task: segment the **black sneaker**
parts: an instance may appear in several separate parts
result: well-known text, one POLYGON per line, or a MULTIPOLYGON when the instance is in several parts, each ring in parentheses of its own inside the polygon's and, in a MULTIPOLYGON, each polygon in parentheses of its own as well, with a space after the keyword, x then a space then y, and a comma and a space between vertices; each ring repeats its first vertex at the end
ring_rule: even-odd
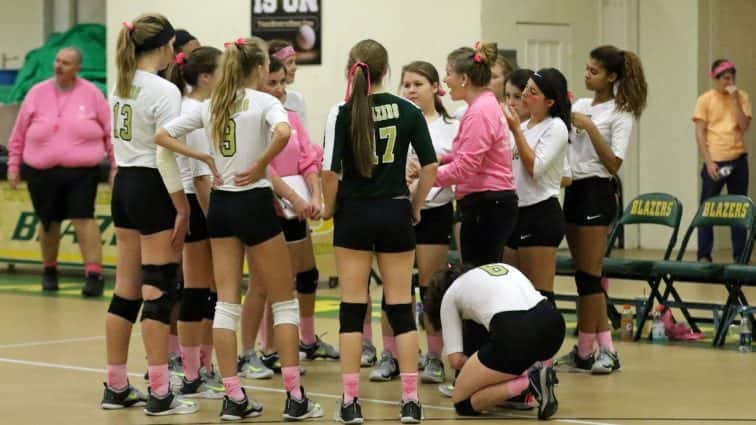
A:
POLYGON ((548 419, 556 413, 558 409, 558 402, 554 390, 554 386, 557 382, 556 373, 552 367, 535 368, 529 372, 528 376, 529 382, 529 389, 534 395, 538 403, 538 418, 543 420, 548 419))
POLYGON ((423 419, 423 414, 421 405, 419 401, 411 400, 402 400, 400 410, 400 417, 401 423, 408 424, 415 424, 420 423, 423 419))
POLYGON ((362 424, 364 421, 361 410, 361 406, 357 397, 351 403, 344 405, 343 397, 336 410, 334 420, 346 424, 362 424))
POLYGON ((283 417, 285 420, 294 421, 304 420, 310 418, 319 418, 323 416, 323 411, 319 403, 314 402, 307 398, 304 390, 301 386, 302 400, 296 400, 291 397, 290 393, 287 392, 286 402, 283 417))
POLYGON ((98 273, 87 273, 85 284, 82 290, 82 296, 87 297, 98 297, 102 296, 104 288, 104 279, 102 275, 98 273))
POLYGON ((58 272, 56 267, 45 267, 42 278, 42 289, 45 291, 56 291, 59 289, 58 280, 58 272))
POLYGON ((266 354, 262 353, 260 357, 261 360, 266 367, 272 370, 277 374, 281 374, 281 366, 279 353, 275 352, 270 354, 266 354))
POLYGON ((337 360, 341 357, 338 349, 320 339, 320 337, 316 336, 316 340, 312 345, 306 345, 300 341, 299 350, 305 353, 305 358, 308 360, 314 360, 320 358, 333 360, 337 360))
POLYGON ((223 386, 210 386, 200 375, 195 381, 189 381, 185 376, 181 378, 182 382, 180 393, 184 397, 189 398, 222 399, 225 395, 225 390, 223 386))
POLYGON ((253 399, 249 399, 246 394, 246 392, 242 387, 242 391, 244 394, 244 399, 238 403, 226 395, 223 402, 221 414, 221 420, 232 421, 239 420, 247 418, 260 416, 263 410, 262 404, 253 399))
POLYGON ((104 382, 105 389, 101 404, 101 408, 107 410, 113 410, 126 408, 136 406, 144 406, 147 401, 147 396, 135 388, 130 385, 119 392, 111 388, 104 382))
POLYGON ((149 416, 162 416, 184 414, 191 414, 196 412, 199 410, 199 406, 196 402, 179 397, 172 392, 169 392, 165 397, 161 398, 153 394, 148 387, 149 397, 144 412, 149 416))

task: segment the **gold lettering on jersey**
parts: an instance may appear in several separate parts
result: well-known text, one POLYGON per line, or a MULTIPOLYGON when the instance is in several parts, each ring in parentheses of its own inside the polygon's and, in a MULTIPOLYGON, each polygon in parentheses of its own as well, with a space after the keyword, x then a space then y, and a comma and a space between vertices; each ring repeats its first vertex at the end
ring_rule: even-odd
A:
POLYGON ((744 218, 748 215, 750 207, 748 204, 739 202, 705 202, 702 216, 710 218, 744 218))
POLYGON ((248 110, 250 105, 249 99, 243 99, 243 100, 235 102, 231 109, 230 114, 230 115, 234 115, 241 112, 248 110))
POLYGON ((398 119, 399 117, 399 111, 398 104, 389 104, 385 105, 373 106, 373 121, 378 122, 387 120, 398 119))
POLYGON ((656 217, 667 217, 671 216, 674 204, 672 201, 648 200, 636 200, 632 202, 631 211, 631 215, 637 216, 656 217))

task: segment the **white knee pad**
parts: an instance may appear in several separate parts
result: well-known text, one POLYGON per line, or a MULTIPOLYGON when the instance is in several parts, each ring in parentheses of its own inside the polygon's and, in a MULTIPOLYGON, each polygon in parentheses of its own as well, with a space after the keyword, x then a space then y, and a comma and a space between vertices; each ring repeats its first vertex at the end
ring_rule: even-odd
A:
POLYGON ((213 328, 218 329, 225 329, 237 332, 239 326, 242 308, 242 304, 235 304, 222 302, 218 301, 215 308, 215 312, 213 324, 213 328))
POLYGON ((290 299, 292 300, 283 301, 272 304, 274 326, 285 324, 290 324, 299 326, 300 317, 298 299, 290 299))

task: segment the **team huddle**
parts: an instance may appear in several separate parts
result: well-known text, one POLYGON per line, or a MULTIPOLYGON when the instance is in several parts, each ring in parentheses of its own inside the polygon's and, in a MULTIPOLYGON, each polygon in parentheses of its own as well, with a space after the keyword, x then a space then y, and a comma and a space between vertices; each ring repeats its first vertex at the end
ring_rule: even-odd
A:
POLYGON ((113 118, 112 138, 117 166, 111 204, 117 239, 118 258, 115 289, 106 320, 107 380, 101 407, 110 410, 142 405, 147 415, 191 414, 200 410, 193 398, 222 399, 221 420, 239 420, 261 415, 262 405, 246 394, 239 378, 264 379, 280 372, 286 392, 284 420, 321 418, 325 411, 303 389, 301 359, 339 359, 344 393, 334 413, 335 421, 361 424, 360 368, 374 366, 370 381, 401 380, 400 422, 417 424, 424 419, 418 384, 433 383, 453 401, 457 415, 477 415, 503 405, 527 409, 534 398, 539 419, 549 419, 557 410, 555 369, 606 374, 621 368, 607 322, 600 266, 616 204, 610 179, 621 167, 634 121, 646 105, 646 84, 637 55, 606 45, 591 51, 584 82, 595 98, 571 100, 565 76, 558 69, 514 70, 491 43, 459 48, 448 54, 443 89, 438 72, 430 62, 416 61, 402 67, 399 97, 383 86, 389 69, 388 52, 379 42, 367 39, 354 44, 348 55, 346 96, 328 112, 323 145, 308 138, 303 95, 286 87, 295 80, 296 52, 288 42, 247 37, 225 43, 223 50, 205 46, 173 51, 179 36, 165 16, 149 14, 123 24, 117 43, 117 81, 110 101, 113 118), (307 220, 334 220, 333 246, 340 289, 338 349, 316 336, 314 310, 318 277, 307 220), (565 323, 554 303, 555 253, 565 234, 577 268, 579 333, 577 346, 564 357, 553 361, 565 338, 565 323), (126 367, 131 331, 140 311, 149 382, 148 395, 129 384, 126 367), (374 260, 383 283, 382 318, 383 353, 378 357, 372 338, 369 285, 374 260), (428 353, 420 356, 412 274, 417 269, 428 353), (454 115, 447 113, 441 98, 446 95, 467 105, 454 115), (455 238, 463 265, 448 266, 451 238, 455 238), (251 276, 243 304, 241 284, 245 259, 251 276), (446 382, 443 359, 457 373, 452 384, 446 382), (566 186, 564 209, 557 199, 566 186))

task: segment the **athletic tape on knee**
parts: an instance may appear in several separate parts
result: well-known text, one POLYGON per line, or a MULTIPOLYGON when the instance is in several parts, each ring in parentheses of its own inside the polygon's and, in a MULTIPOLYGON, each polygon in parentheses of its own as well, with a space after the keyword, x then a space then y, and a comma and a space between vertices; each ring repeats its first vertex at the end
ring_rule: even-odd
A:
POLYGON ((411 302, 406 304, 387 304, 385 309, 386 315, 395 336, 399 336, 405 333, 415 331, 417 330, 415 319, 412 310, 412 306, 411 302))
POLYGON ((304 272, 297 273, 296 278, 296 289, 298 293, 305 294, 312 294, 316 292, 318 283, 319 273, 317 267, 312 269, 304 272))
POLYGON ((132 300, 126 299, 114 294, 111 300, 108 310, 109 313, 120 317, 128 321, 132 324, 136 322, 142 303, 142 299, 132 300))
POLYGON ((351 303, 341 302, 339 312, 339 318, 340 326, 339 333, 353 333, 357 332, 361 333, 363 330, 363 324, 367 313, 368 305, 365 303, 351 303))
POLYGON ((184 288, 182 297, 180 303, 180 307, 178 320, 184 322, 199 322, 203 320, 205 316, 210 292, 208 288, 184 288))
POLYGON ((142 321, 147 320, 154 320, 170 326, 171 320, 171 312, 172 308, 175 303, 171 295, 164 293, 159 298, 151 300, 145 300, 143 303, 143 307, 141 319, 142 321))
POLYGON ((219 301, 216 305, 213 326, 216 329, 225 329, 237 332, 238 330, 242 309, 242 304, 237 304, 227 303, 219 301))
POLYGON ((290 300, 277 302, 272 304, 271 307, 273 314, 273 318, 274 326, 289 324, 299 326, 300 317, 299 312, 299 304, 297 299, 292 299, 290 300))
POLYGON ((471 403, 471 398, 469 398, 454 404, 454 407, 457 414, 461 416, 479 416, 480 412, 475 411, 471 403))
POLYGON ((585 272, 578 270, 575 274, 575 279, 577 290, 579 296, 586 296, 603 293, 603 288, 601 285, 601 277, 589 274, 585 272))
POLYGON ((204 319, 209 320, 214 320, 215 311, 218 298, 217 292, 209 291, 208 299, 205 308, 204 319))

